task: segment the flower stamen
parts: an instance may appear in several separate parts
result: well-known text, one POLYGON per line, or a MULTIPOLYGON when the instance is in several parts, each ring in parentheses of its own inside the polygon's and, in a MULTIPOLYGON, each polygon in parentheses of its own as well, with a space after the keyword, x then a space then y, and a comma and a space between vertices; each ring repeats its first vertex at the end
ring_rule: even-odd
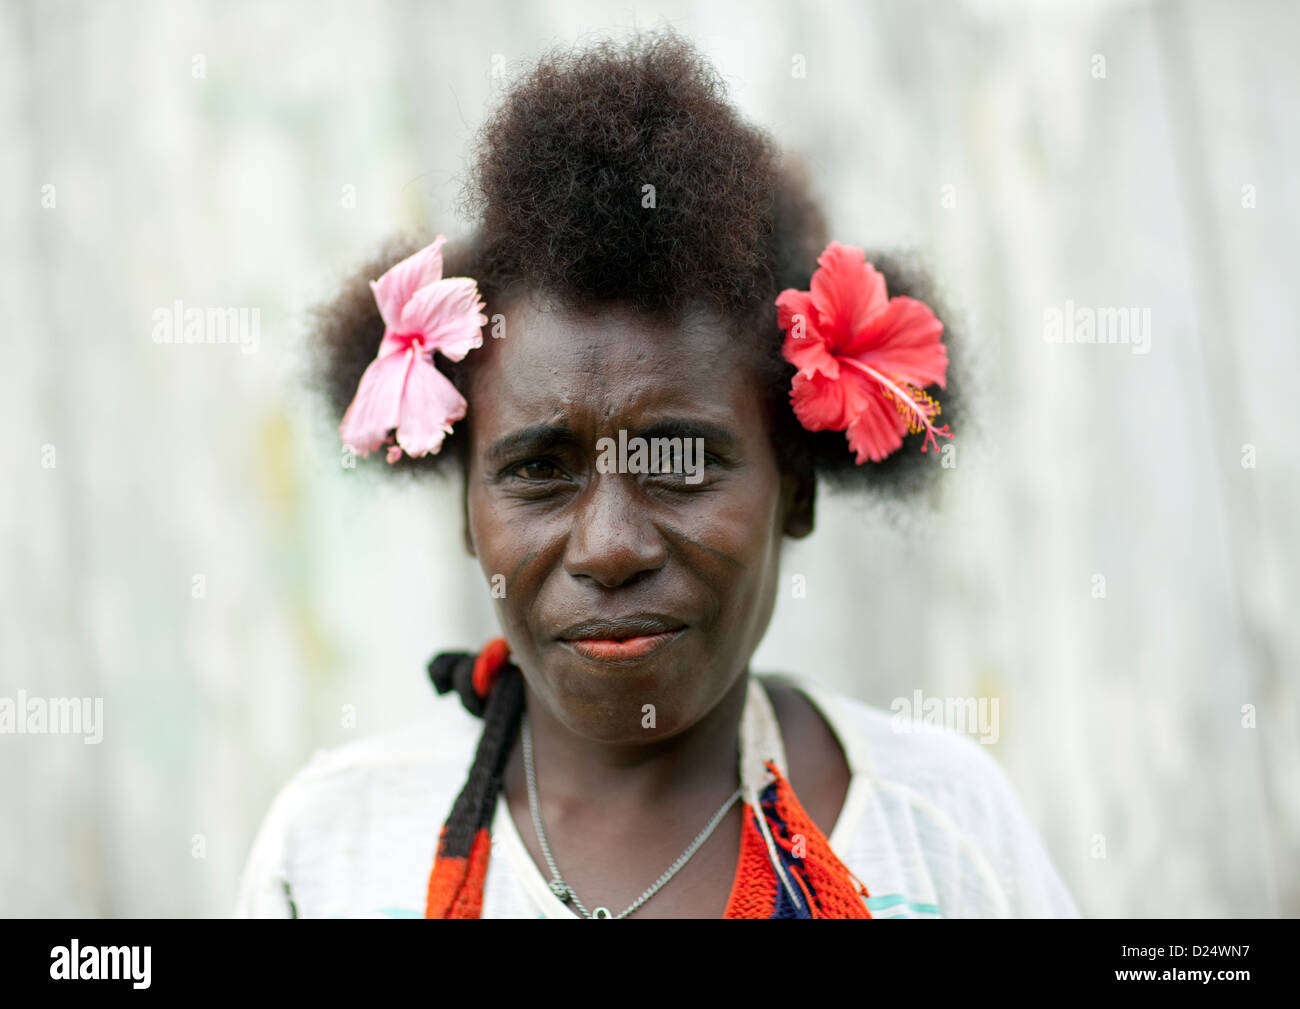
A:
POLYGON ((952 438, 952 433, 946 424, 941 428, 936 428, 931 420, 939 415, 941 407, 930 395, 915 386, 900 379, 896 381, 887 378, 877 370, 852 358, 840 357, 838 363, 856 368, 876 380, 882 387, 885 397, 895 403, 898 410, 907 420, 908 432, 912 434, 926 431, 926 437, 921 450, 927 452, 929 444, 933 441, 938 452, 937 436, 952 438))

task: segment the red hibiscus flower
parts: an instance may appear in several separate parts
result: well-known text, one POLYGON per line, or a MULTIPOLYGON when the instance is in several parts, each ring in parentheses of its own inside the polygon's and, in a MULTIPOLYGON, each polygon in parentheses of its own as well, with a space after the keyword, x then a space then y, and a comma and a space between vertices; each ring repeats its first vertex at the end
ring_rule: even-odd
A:
POLYGON ((910 297, 888 297, 884 278, 865 258, 864 250, 832 241, 821 255, 808 292, 788 288, 776 298, 779 325, 786 333, 782 355, 799 369, 792 382, 791 403, 800 422, 809 430, 844 430, 859 466, 868 459, 879 462, 901 446, 904 434, 926 432, 922 452, 939 436, 952 437, 949 427, 935 428, 933 421, 940 413, 939 403, 922 390, 930 384, 945 388, 948 354, 940 338, 944 327, 926 304, 910 297))

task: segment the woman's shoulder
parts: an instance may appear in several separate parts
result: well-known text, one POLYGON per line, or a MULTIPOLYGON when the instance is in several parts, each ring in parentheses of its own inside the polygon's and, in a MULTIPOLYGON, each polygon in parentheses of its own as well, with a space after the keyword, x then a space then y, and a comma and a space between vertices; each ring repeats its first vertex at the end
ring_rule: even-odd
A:
POLYGON ((869 776, 879 781, 919 787, 927 791, 958 779, 968 784, 973 780, 1006 779, 1003 770, 986 748, 968 737, 943 727, 912 721, 806 678, 792 675, 765 677, 764 682, 798 690, 821 715, 840 744, 852 774, 869 776))
MULTIPOLYGON (((797 676, 764 678, 770 692, 773 687, 800 693, 825 722, 829 736, 839 743, 851 779, 870 781, 878 800, 908 807, 910 815, 918 815, 959 832, 970 832, 980 826, 986 812, 1015 799, 1012 787, 999 763, 979 743, 948 729, 902 721, 889 712, 848 695, 797 676)), ((796 751, 787 755, 793 766, 798 756, 796 751)))
POLYGON ((988 894, 987 907, 1016 916, 1077 916, 1077 912, 1006 772, 984 743, 948 728, 901 716, 896 705, 888 711, 801 677, 782 677, 780 681, 798 688, 819 711, 842 747, 854 781, 845 808, 846 826, 839 839, 848 844, 853 833, 870 833, 870 847, 891 847, 911 837, 940 863, 948 863, 959 853, 988 894))
POLYGON ((245 867, 235 912, 237 916, 291 916, 297 913, 294 900, 311 908, 327 906, 335 896, 333 861, 341 850, 360 854, 362 863, 373 860, 392 864, 392 872, 419 873, 440 819, 461 787, 473 758, 482 723, 464 710, 455 696, 437 698, 423 715, 408 725, 318 750, 280 786, 261 820, 245 867))
POLYGON ((434 699, 427 710, 405 725, 318 749, 282 786, 275 800, 279 805, 298 807, 314 805, 328 798, 346 799, 348 794, 363 789, 372 794, 384 785, 401 790, 404 781, 416 781, 427 784, 445 782, 460 786, 471 763, 483 723, 469 714, 453 695, 434 699))

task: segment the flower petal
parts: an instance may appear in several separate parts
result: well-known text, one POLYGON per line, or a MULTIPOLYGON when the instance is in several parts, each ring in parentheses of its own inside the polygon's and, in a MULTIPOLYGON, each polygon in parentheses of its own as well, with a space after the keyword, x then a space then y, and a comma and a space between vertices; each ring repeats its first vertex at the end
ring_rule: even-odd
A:
POLYGON ((871 320, 868 326, 842 349, 843 356, 852 357, 892 378, 897 377, 919 388, 935 384, 945 387, 948 356, 946 348, 940 339, 944 327, 927 305, 915 299, 900 296, 890 300, 886 309, 871 320))
POLYGON ((778 324, 781 329, 790 331, 797 315, 802 317, 804 325, 805 339, 818 331, 820 320, 812 303, 810 292, 793 289, 785 289, 778 296, 775 302, 778 312, 778 324))
POLYGON ((908 423, 893 403, 882 396, 872 396, 847 429, 847 438, 850 449, 856 452, 856 464, 860 465, 869 459, 874 462, 879 462, 901 447, 908 423))
POLYGON ((357 391, 342 420, 339 431, 343 443, 350 446, 364 457, 381 446, 388 432, 399 424, 402 396, 408 368, 413 355, 409 352, 379 356, 370 363, 360 380, 357 391))
POLYGON ((482 313, 483 303, 479 296, 476 282, 471 278, 447 278, 428 285, 415 292, 403 309, 398 327, 402 332, 420 333, 426 350, 436 349, 452 360, 459 361, 471 350, 482 345, 482 328, 489 321, 482 313))
POLYGON ((416 291, 441 278, 443 265, 441 249, 446 240, 445 235, 439 235, 432 243, 396 264, 370 285, 374 293, 382 318, 389 329, 396 329, 404 307, 416 291))
POLYGON ((466 415, 467 402, 452 383, 425 356, 421 355, 414 358, 401 400, 401 421, 397 431, 397 443, 408 455, 416 457, 439 452, 445 435, 452 432, 451 422, 462 418, 466 415))
POLYGON ((860 375, 844 369, 836 380, 818 373, 808 376, 797 374, 792 381, 791 401, 794 412, 802 424, 809 430, 844 430, 865 407, 870 399, 879 398, 874 386, 860 375))
POLYGON ((874 316, 886 308, 888 301, 885 279, 872 264, 866 262, 864 249, 832 241, 818 258, 819 268, 812 275, 810 297, 822 321, 822 331, 833 353, 843 353, 842 346, 863 330, 874 316))
POLYGON ((793 364, 807 377, 818 371, 830 378, 838 378, 839 366, 828 350, 820 326, 820 321, 808 292, 788 289, 780 294, 776 300, 778 312, 778 326, 787 331, 781 352, 786 360, 793 364))

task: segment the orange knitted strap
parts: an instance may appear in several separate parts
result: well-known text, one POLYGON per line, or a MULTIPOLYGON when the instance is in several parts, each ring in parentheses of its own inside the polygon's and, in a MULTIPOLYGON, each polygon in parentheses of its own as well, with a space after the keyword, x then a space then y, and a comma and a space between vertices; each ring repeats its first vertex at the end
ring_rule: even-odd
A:
POLYGON ((467 858, 446 856, 442 852, 446 829, 445 824, 439 834, 438 849, 427 885, 425 918, 445 918, 454 900, 456 891, 464 877, 467 863, 467 858))
POLYGON ((743 823, 739 859, 723 918, 730 919, 767 919, 772 917, 776 906, 777 877, 770 862, 766 846, 756 824, 753 807, 745 802, 742 807, 743 823))
POLYGON ((490 852, 490 836, 487 828, 480 828, 475 835, 468 858, 438 855, 430 875, 426 898, 425 919, 469 918, 476 919, 481 917, 484 884, 490 852))
POLYGON ((778 845, 794 857, 793 873, 805 893, 810 898, 813 918, 871 918, 865 902, 869 894, 866 888, 841 861, 831 847, 828 840, 802 806, 793 789, 772 762, 766 765, 775 776, 775 820, 773 833, 778 845), (796 849, 800 838, 804 844, 802 858, 796 849))

